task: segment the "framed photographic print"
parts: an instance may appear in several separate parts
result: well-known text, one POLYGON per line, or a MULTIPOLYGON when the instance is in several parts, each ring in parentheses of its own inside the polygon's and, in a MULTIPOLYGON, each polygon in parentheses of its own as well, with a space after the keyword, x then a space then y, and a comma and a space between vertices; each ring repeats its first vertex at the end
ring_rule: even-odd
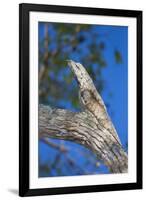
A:
POLYGON ((20 62, 20 91, 19 122, 20 130, 19 143, 20 147, 19 166, 19 195, 23 196, 76 193, 121 190, 138 189, 142 189, 142 11, 122 10, 97 8, 77 7, 31 4, 20 4, 19 9, 20 52, 19 56, 20 62))

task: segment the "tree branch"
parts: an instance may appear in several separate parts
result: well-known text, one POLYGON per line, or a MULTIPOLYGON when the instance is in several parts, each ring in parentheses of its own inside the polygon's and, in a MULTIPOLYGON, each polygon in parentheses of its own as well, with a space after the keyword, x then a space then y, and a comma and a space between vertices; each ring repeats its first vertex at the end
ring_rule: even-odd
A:
POLYGON ((45 138, 47 137, 52 138, 56 138, 66 140, 73 141, 82 145, 86 147, 96 154, 98 159, 99 159, 108 167, 111 172, 116 173, 122 173, 127 172, 128 164, 128 160, 126 152, 125 153, 123 149, 117 133, 107 113, 106 108, 102 99, 95 87, 92 80, 87 72, 84 67, 80 64, 73 61, 68 61, 68 63, 75 76, 79 86, 79 97, 84 110, 83 112, 72 112, 68 110, 60 109, 54 109, 48 106, 39 105, 39 138, 45 138))

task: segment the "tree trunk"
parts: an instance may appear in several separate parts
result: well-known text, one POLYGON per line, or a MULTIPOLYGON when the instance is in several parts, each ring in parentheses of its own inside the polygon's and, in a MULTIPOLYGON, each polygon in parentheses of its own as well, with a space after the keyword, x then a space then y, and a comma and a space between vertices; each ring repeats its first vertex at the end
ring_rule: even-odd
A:
POLYGON ((97 91, 89 75, 85 69, 82 65, 73 61, 68 61, 68 63, 75 76, 79 86, 79 95, 81 103, 84 109, 83 112, 72 112, 68 110, 52 108, 49 106, 39 105, 39 137, 44 138, 48 137, 51 138, 55 138, 72 141, 80 144, 86 147, 96 154, 98 159, 100 159, 109 169, 113 173, 123 173, 127 172, 128 168, 128 160, 126 152, 125 153, 123 149, 117 133, 107 113, 106 108, 103 101, 101 97, 97 91))

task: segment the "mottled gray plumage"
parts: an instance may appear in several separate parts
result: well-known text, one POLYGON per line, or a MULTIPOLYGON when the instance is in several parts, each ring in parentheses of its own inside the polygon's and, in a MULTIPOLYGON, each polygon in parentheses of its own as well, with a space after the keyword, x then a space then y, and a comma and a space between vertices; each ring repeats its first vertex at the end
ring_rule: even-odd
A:
POLYGON ((80 89, 79 92, 79 96, 81 103, 82 106, 93 114, 101 125, 105 127, 111 134, 118 143, 121 144, 120 140, 116 131, 107 112, 106 107, 100 95, 97 91, 92 80, 89 75, 85 68, 79 63, 77 63, 71 60, 68 60, 68 64, 76 77, 80 89))

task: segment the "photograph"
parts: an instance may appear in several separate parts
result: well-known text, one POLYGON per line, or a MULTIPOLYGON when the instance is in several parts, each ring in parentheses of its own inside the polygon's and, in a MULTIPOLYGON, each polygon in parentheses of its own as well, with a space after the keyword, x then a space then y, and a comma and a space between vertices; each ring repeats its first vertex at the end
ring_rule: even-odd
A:
POLYGON ((39 22, 39 67, 38 65, 39 88, 39 177, 60 176, 66 176, 95 174, 126 173, 128 170, 128 113, 127 107, 128 103, 127 89, 128 63, 128 26, 123 26, 95 25, 83 24, 59 23, 39 22))
POLYGON ((62 194, 109 191, 139 189, 142 189, 142 11, 101 8, 91 8, 67 6, 35 4, 20 4, 19 9, 19 88, 20 95, 19 101, 19 196, 26 196, 49 195, 62 194))

